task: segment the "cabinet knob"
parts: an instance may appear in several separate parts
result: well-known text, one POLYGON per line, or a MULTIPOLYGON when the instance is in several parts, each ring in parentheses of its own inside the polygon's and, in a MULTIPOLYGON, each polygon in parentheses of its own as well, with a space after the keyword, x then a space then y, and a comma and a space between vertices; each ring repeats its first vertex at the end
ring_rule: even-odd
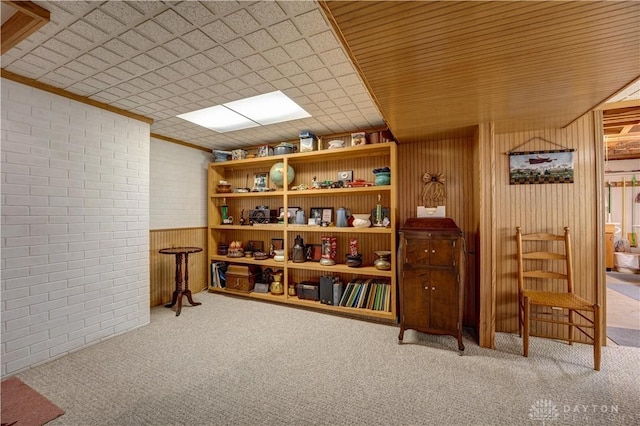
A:
POLYGON ((435 290, 437 288, 433 287, 432 286, 432 290, 435 290))
POLYGON ((433 253, 437 252, 434 250, 436 249, 432 250, 432 254, 433 253))
POLYGON ((429 286, 427 286, 426 285, 425 290, 429 290, 429 286))

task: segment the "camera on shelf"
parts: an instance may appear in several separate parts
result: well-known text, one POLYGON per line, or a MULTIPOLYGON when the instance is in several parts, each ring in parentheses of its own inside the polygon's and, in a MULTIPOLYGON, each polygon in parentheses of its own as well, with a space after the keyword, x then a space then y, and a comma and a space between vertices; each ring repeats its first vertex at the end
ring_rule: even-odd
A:
POLYGON ((277 223, 277 210, 270 210, 268 206, 256 206, 255 210, 249 210, 249 224, 260 224, 277 223))

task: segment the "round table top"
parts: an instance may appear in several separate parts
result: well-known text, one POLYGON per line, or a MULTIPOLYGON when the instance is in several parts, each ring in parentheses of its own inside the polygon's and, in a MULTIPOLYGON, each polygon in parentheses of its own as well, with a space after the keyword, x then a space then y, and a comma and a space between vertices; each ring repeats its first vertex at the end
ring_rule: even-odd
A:
POLYGON ((159 249, 159 253, 164 254, 185 254, 201 252, 204 249, 197 247, 173 247, 169 248, 164 248, 160 250, 159 249))

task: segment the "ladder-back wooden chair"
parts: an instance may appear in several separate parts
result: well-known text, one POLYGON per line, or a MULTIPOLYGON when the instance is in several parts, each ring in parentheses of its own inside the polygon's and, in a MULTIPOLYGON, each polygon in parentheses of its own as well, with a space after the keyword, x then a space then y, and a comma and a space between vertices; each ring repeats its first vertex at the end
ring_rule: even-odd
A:
POLYGON ((538 233, 522 234, 520 227, 516 227, 518 274, 519 333, 523 340, 523 356, 528 357, 529 336, 544 337, 568 341, 571 345, 574 341, 574 329, 578 329, 593 343, 594 369, 600 371, 601 353, 601 333, 600 310, 597 302, 590 302, 574 293, 574 280, 569 228, 564 226, 564 235, 557 235, 549 233, 538 233), (564 325, 568 326, 568 337, 561 335, 553 336, 547 333, 530 333, 531 322, 539 322, 564 325), (544 310, 531 317, 531 306, 548 307, 544 310), (548 286, 555 285, 557 289, 560 282, 563 286, 564 290, 553 290, 548 286), (577 314, 583 321, 575 322, 577 314))

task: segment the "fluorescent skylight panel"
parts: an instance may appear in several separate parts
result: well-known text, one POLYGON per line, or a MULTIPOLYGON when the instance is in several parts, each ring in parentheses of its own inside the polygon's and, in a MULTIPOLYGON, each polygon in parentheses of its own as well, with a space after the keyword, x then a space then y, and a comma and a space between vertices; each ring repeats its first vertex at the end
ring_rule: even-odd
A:
POLYGON ((260 124, 253 121, 221 105, 218 105, 179 115, 178 117, 192 122, 199 125, 216 131, 222 133, 237 130, 245 129, 259 126, 260 124))
POLYGON ((221 133, 278 123, 312 116, 280 91, 273 92, 223 104, 179 115, 177 117, 221 133))
POLYGON ((312 116, 280 91, 277 91, 223 104, 227 107, 263 125, 271 124, 309 117, 312 116))

